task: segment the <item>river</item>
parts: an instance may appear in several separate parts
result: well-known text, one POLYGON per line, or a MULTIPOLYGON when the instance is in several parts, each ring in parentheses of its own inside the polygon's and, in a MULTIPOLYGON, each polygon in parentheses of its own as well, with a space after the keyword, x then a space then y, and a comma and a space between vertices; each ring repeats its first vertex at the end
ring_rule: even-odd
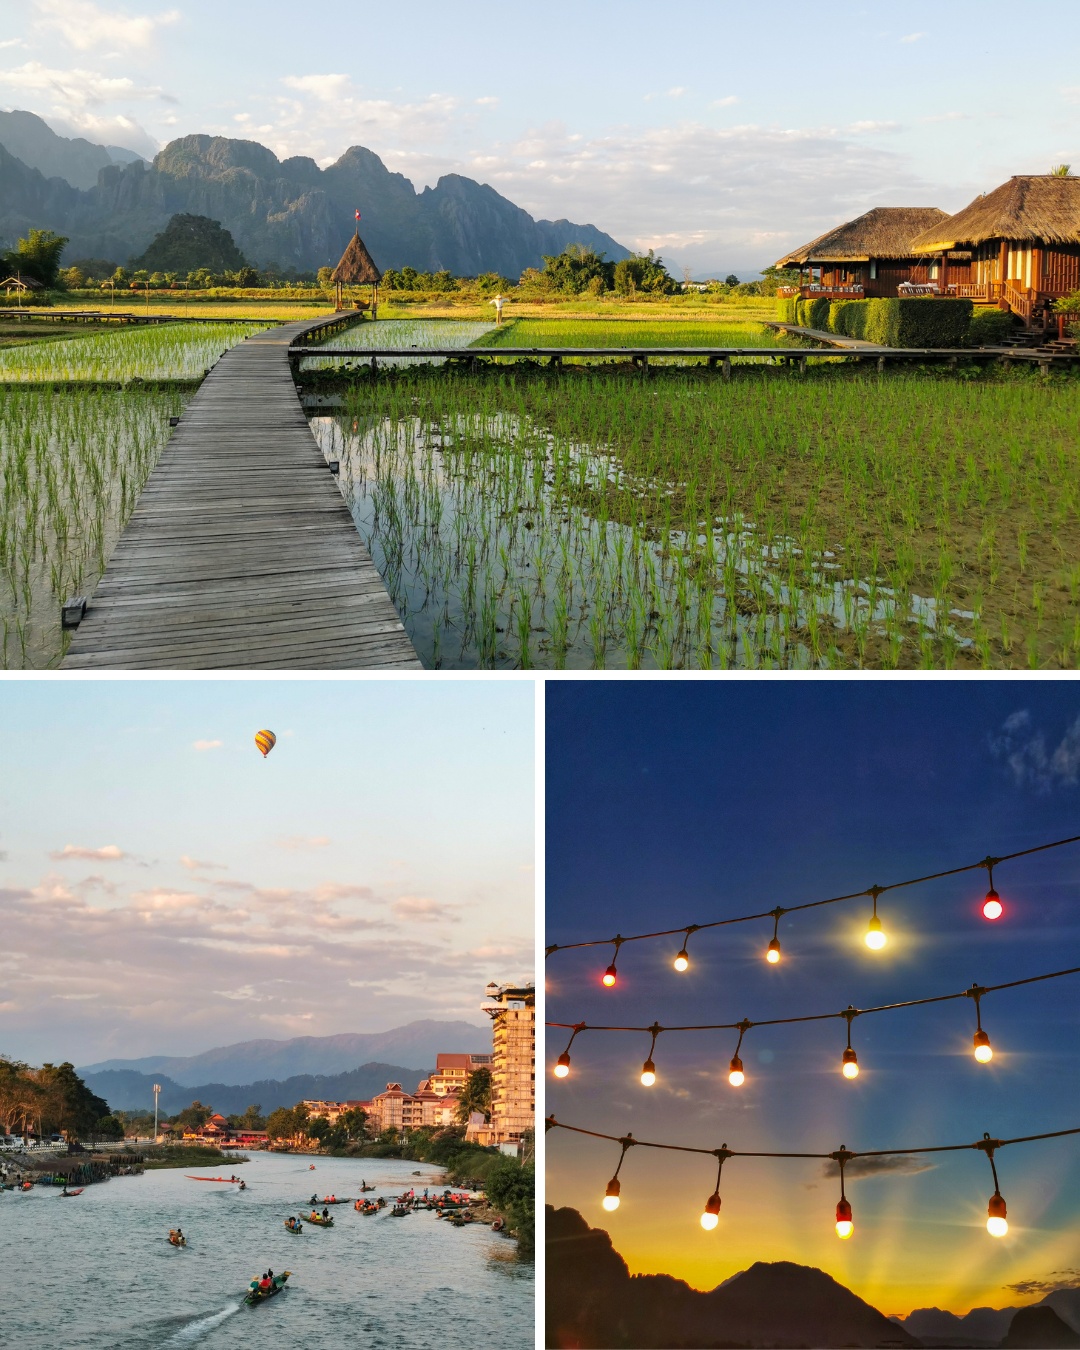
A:
POLYGON ((335 1348, 354 1343, 400 1350, 473 1350, 490 1343, 527 1346, 534 1342, 534 1268, 514 1260, 515 1244, 482 1224, 456 1229, 425 1210, 396 1220, 387 1209, 369 1218, 344 1205, 333 1207, 333 1229, 305 1225, 300 1236, 284 1230, 285 1217, 296 1214, 313 1192, 356 1197, 362 1177, 386 1198, 412 1187, 441 1189, 447 1184, 440 1169, 407 1160, 318 1158, 313 1172, 308 1157, 255 1152, 247 1164, 187 1168, 193 1175, 242 1175, 249 1189, 191 1181, 182 1169, 153 1171, 89 1186, 80 1197, 63 1200, 56 1188, 39 1186, 26 1193, 3 1192, 0 1201, 0 1344, 54 1350, 126 1350, 144 1347, 263 1347, 274 1345, 335 1348), (253 1308, 241 1302, 249 1280, 267 1268, 293 1271, 285 1293, 253 1308), (168 1244, 168 1230, 180 1224, 191 1245, 181 1250, 168 1244))

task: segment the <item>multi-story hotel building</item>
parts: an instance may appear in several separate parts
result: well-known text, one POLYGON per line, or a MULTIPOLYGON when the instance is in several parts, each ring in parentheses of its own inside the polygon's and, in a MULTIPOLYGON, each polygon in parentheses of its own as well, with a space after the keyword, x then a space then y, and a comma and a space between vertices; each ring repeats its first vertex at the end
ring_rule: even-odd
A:
POLYGON ((532 984, 521 986, 502 986, 492 983, 486 989, 487 1002, 482 1007, 492 1019, 493 1031, 491 1120, 489 1124, 470 1124, 466 1137, 484 1145, 518 1144, 524 1134, 535 1129, 535 990, 532 984))

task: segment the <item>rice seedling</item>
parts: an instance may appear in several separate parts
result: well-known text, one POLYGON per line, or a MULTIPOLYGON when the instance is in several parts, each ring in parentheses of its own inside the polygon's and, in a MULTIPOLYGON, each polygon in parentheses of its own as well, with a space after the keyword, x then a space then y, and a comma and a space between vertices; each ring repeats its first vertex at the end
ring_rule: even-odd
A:
POLYGON ((58 665, 66 645, 61 623, 61 606, 71 595, 91 593, 169 435, 168 418, 182 412, 184 396, 175 392, 101 390, 70 392, 0 386, 0 654, 0 668, 42 668, 58 665))
POLYGON ((42 341, 0 349, 0 383, 91 382, 127 383, 136 380, 198 380, 225 350, 260 330, 260 325, 223 323, 194 325, 168 324, 99 332, 61 342, 42 341))
MULTIPOLYGON (((473 321, 448 319, 404 320, 391 319, 355 325, 320 342, 319 346, 330 356, 338 349, 355 349, 368 347, 399 350, 405 353, 433 348, 467 348, 493 329, 493 324, 473 321)), ((305 356, 301 364, 301 370, 326 369, 327 359, 321 356, 305 356)), ((354 357, 345 364, 356 367, 368 367, 371 362, 354 357)), ((393 358, 380 358, 380 365, 409 364, 404 359, 399 363, 393 358)), ((443 365, 443 359, 429 359, 429 365, 443 365)))
POLYGON ((728 384, 705 372, 665 372, 648 381, 594 369, 553 377, 411 370, 352 388, 339 415, 315 418, 312 426, 329 457, 341 460, 341 487, 417 647, 427 663, 449 666, 910 667, 1076 665, 1080 662, 1080 451, 1074 433, 1080 400, 1076 381, 988 377, 972 380, 896 371, 886 380, 857 371, 821 371, 799 382, 750 369, 728 384))
POLYGON ((663 320, 629 319, 526 319, 512 321, 494 329, 473 344, 478 346, 547 347, 733 347, 790 348, 797 344, 756 322, 743 323, 677 319, 663 320))

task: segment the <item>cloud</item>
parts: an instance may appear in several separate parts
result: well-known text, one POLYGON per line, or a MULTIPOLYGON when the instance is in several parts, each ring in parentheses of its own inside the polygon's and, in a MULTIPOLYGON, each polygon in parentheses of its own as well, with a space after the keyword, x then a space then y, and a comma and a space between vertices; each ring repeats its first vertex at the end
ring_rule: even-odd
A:
MULTIPOLYGON (((46 113, 42 117, 58 135, 70 137, 84 137, 96 143, 122 146, 148 159, 153 159, 160 145, 134 118, 122 113, 100 113, 87 108, 80 109, 68 108, 64 116, 46 113)), ((175 123, 177 119, 172 116, 171 121, 175 123)), ((163 121, 169 122, 171 118, 167 117, 163 121)))
POLYGON ((189 870, 195 871, 220 870, 228 870, 227 865, 209 861, 194 859, 186 855, 182 855, 179 860, 182 865, 189 870))
POLYGON ((58 31, 70 46, 83 51, 101 45, 118 46, 124 50, 149 47, 160 28, 175 24, 181 17, 179 10, 168 10, 155 15, 129 15, 122 12, 102 9, 90 0, 34 0, 34 8, 38 17, 36 26, 43 29, 58 31))
POLYGON ((499 105, 500 99, 494 96, 483 96, 475 99, 474 102, 477 106, 490 107, 495 107, 499 105))
POLYGON ((683 97, 687 92, 686 87, 680 86, 676 86, 666 90, 666 97, 676 99, 683 97))
POLYGON ((737 95, 730 95, 711 101, 709 105, 712 108, 718 108, 732 106, 736 104, 740 101, 737 95))
POLYGON ((1057 1290, 1080 1288, 1080 1271, 1070 1269, 1051 1273, 1050 1278, 1023 1280, 1003 1286, 1007 1289, 1021 1296, 1036 1294, 1046 1295, 1057 1290))
POLYGON ((392 912, 398 917, 404 920, 423 922, 438 922, 442 921, 459 922, 459 917, 447 906, 427 897, 404 896, 393 901, 390 907, 392 912))
POLYGON ((24 92, 50 96, 66 109, 79 109, 121 100, 147 100, 169 98, 160 86, 140 86, 127 76, 114 76, 77 68, 64 70, 47 67, 37 61, 30 61, 21 66, 0 72, 0 82, 24 92))
POLYGON ((216 749, 222 747, 223 743, 220 739, 215 739, 211 740, 197 740, 193 742, 193 748, 197 751, 206 751, 216 749))
POLYGON ((21 39, 17 38, 13 38, 0 41, 0 50, 18 47, 25 47, 28 45, 21 39))
MULTIPOLYGON (((899 1155, 856 1157, 845 1165, 845 1176, 849 1178, 871 1176, 885 1173, 905 1175, 913 1175, 934 1169, 935 1164, 927 1160, 924 1155, 899 1155)), ((823 1163, 821 1174, 826 1179, 839 1177, 839 1164, 830 1159, 823 1163)))
POLYGON ((1066 101, 1072 103, 1080 103, 1080 85, 1063 87, 1061 92, 1066 101))
POLYGON ((918 31, 904 36, 899 39, 899 42, 908 44, 916 42, 926 36, 926 33, 922 31, 918 31))
POLYGON ((865 120, 851 123, 847 129, 848 133, 856 135, 878 133, 884 132, 888 133, 900 131, 902 128, 900 123, 893 121, 884 121, 865 120))
POLYGON ((1080 779, 1080 714, 1067 728, 1057 745, 1048 750, 1044 732, 1033 728, 1031 716, 1027 710, 1018 710, 1006 718, 999 733, 989 736, 991 754, 1005 762, 1017 786, 1029 786, 1041 793, 1049 793, 1054 787, 1075 786, 1080 779))
POLYGON ((57 861, 65 861, 69 860, 115 862, 128 860, 131 856, 115 845, 108 845, 96 849, 68 844, 62 850, 50 853, 50 858, 57 861))
POLYGON ((277 847, 291 851, 307 851, 320 849, 329 846, 332 842, 330 837, 322 835, 318 836, 305 836, 296 835, 285 837, 277 841, 277 847))
POLYGON ((945 113, 923 116, 918 120, 926 124, 965 120, 971 120, 973 114, 957 111, 951 111, 945 113))

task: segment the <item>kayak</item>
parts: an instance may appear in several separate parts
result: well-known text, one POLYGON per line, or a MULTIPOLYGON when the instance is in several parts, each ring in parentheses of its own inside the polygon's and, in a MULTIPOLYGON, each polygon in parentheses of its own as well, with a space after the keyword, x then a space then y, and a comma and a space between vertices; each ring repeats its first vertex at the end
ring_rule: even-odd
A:
POLYGON ((59 1198, 68 1198, 80 1195, 83 1193, 84 1188, 81 1187, 73 1190, 67 1190, 61 1191, 59 1198))
POLYGON ((284 1271, 281 1276, 276 1276, 267 1290, 260 1290, 257 1286, 248 1290, 244 1300, 248 1305, 254 1305, 282 1292, 291 1273, 290 1271, 284 1271))
MULTIPOLYGON (((193 1176, 189 1174, 185 1174, 188 1179, 192 1179, 197 1181, 227 1183, 233 1184, 240 1179, 237 1178, 215 1177, 193 1176)), ((242 1186, 247 1183, 240 1182, 242 1186)))
POLYGON ((306 1222, 319 1226, 333 1226, 334 1221, 332 1217, 325 1218, 314 1212, 302 1216, 306 1222))

